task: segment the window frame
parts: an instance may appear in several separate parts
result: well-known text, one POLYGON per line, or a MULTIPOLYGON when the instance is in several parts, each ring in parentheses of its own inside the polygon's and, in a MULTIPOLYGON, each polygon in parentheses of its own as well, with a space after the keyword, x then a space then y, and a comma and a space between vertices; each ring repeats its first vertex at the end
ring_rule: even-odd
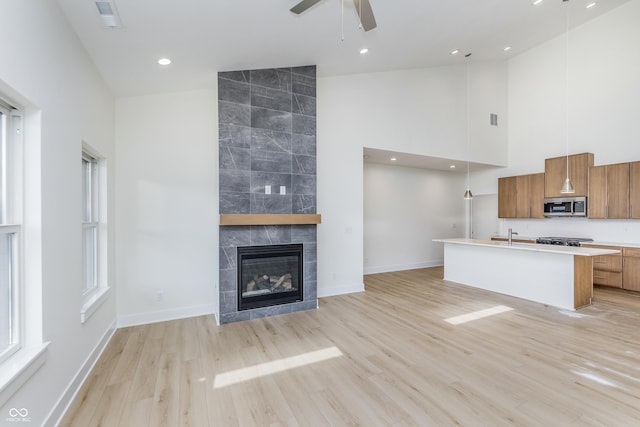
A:
POLYGON ((82 185, 83 189, 82 202, 82 226, 83 230, 82 234, 83 244, 83 277, 82 294, 85 298, 96 291, 99 286, 99 271, 98 254, 100 246, 99 225, 100 220, 99 215, 99 197, 100 191, 98 175, 98 160, 83 150, 82 157, 82 185), (91 248, 87 248, 87 231, 92 231, 91 248))
POLYGON ((82 141, 81 181, 82 247, 82 282, 80 291, 82 295, 82 305, 80 311, 80 320, 83 325, 107 298, 110 291, 107 273, 107 254, 108 250, 107 243, 108 236, 107 231, 107 160, 88 144, 82 141), (91 253, 87 255, 86 246, 86 230, 92 230, 93 235, 91 253), (87 263, 89 259, 93 268, 90 280, 87 280, 87 263), (91 286, 86 286, 89 281, 91 286))
POLYGON ((23 292, 23 285, 21 277, 22 259, 21 247, 22 243, 21 206, 22 200, 20 196, 22 182, 20 178, 22 169, 21 145, 22 123, 22 113, 14 107, 0 99, 0 235, 9 236, 7 255, 8 259, 7 270, 9 286, 9 300, 10 304, 8 320, 10 343, 5 349, 0 349, 0 364, 4 363, 24 347, 23 292))

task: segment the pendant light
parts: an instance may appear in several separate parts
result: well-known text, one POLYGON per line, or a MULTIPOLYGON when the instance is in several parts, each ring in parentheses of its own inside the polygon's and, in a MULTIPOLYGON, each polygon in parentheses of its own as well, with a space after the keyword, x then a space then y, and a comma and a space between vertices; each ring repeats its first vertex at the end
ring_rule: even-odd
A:
MULTIPOLYGON (((565 78, 566 82, 565 87, 565 100, 566 106, 565 110, 566 116, 565 124, 566 138, 566 178, 560 191, 561 194, 572 194, 576 192, 569 177, 569 34, 568 11, 568 4, 565 7, 565 21, 566 25, 565 40, 565 49, 566 53, 565 57, 566 63, 566 71, 565 78)), ((563 0, 563 3, 568 3, 569 0, 563 0)))
MULTIPOLYGON (((467 134, 466 133, 467 141, 467 187, 463 197, 466 200, 472 200, 473 196, 470 190, 470 100, 470 90, 469 83, 470 85, 469 70, 469 63, 467 62, 466 70, 467 84, 467 130, 466 128, 467 134)), ((467 58, 472 54, 470 53, 464 56, 467 58)))

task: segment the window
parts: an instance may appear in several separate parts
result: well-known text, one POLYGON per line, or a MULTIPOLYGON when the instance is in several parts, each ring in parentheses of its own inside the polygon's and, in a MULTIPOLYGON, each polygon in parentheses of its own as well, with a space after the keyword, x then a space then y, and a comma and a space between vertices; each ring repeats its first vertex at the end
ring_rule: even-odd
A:
POLYGON ((0 408, 4 405, 19 388, 46 362, 49 342, 42 342, 42 277, 41 236, 39 232, 41 225, 41 178, 40 147, 40 113, 30 103, 0 81, 0 91, 12 93, 14 99, 21 99, 23 108, 16 108, 14 102, 6 102, 0 97, 0 408))
POLYGON ((21 348, 21 326, 19 309, 20 305, 19 260, 18 248, 21 230, 20 211, 18 200, 19 185, 18 174, 20 167, 17 161, 21 128, 21 113, 0 99, 0 364, 21 348))
POLYGON ((99 209, 98 198, 99 190, 97 172, 97 160, 83 151, 82 160, 82 189, 83 193, 82 200, 83 236, 83 286, 82 291, 85 296, 95 290, 98 285, 97 257, 98 251, 98 245, 99 209))
POLYGON ((83 142, 81 162, 82 196, 81 204, 82 214, 82 228, 83 270, 81 290, 83 298, 83 304, 80 311, 82 324, 88 319, 107 298, 109 290, 107 282, 107 200, 106 196, 107 180, 107 161, 87 144, 83 142))

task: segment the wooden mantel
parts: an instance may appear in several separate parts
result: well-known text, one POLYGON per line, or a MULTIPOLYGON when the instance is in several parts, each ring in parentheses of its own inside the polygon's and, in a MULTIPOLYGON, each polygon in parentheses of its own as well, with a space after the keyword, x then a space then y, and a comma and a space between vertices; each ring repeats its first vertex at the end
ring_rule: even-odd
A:
POLYGON ((321 214, 220 214, 220 226, 257 225, 298 225, 321 224, 321 214))

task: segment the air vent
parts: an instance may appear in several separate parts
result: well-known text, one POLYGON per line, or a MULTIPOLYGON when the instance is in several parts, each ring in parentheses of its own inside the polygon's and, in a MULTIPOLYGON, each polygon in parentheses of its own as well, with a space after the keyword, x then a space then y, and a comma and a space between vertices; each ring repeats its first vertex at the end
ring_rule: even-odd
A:
POLYGON ((109 28, 121 28, 121 22, 114 3, 113 0, 108 1, 96 1, 95 3, 97 8, 104 27, 109 28))

